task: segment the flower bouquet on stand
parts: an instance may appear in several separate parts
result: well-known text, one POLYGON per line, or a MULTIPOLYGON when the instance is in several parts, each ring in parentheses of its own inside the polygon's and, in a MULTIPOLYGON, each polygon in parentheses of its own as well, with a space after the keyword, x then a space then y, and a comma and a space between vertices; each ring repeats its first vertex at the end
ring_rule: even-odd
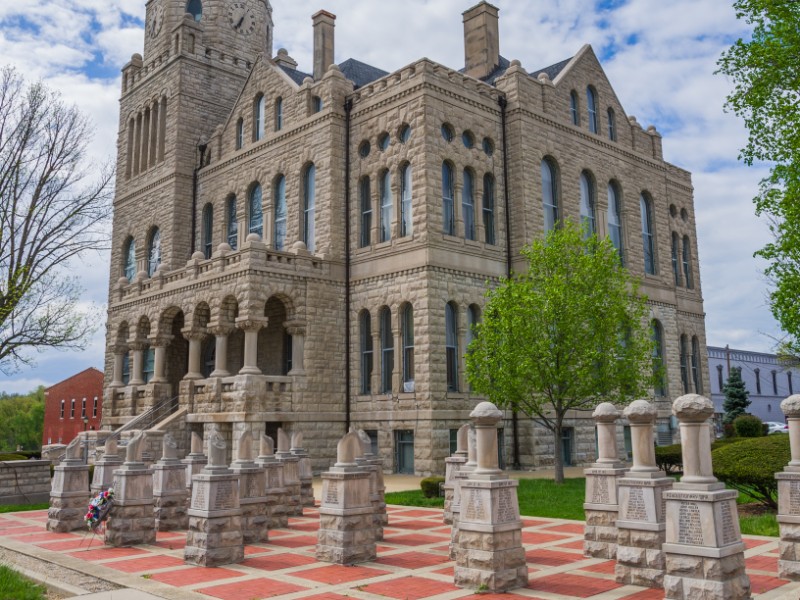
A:
POLYGON ((113 505, 114 492, 113 487, 98 493, 89 503, 87 514, 85 516, 85 520, 87 527, 95 533, 98 533, 103 524, 107 520, 110 511, 113 505))

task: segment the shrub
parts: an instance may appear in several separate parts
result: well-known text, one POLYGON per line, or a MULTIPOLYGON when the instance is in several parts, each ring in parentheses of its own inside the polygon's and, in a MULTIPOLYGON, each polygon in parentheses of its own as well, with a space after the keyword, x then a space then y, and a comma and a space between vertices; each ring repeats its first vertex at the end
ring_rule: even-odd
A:
POLYGON ((682 470, 682 456, 680 443, 666 446, 656 446, 655 451, 657 466, 662 470, 667 473, 677 472, 682 470))
POLYGON ((726 445, 713 451, 712 456, 715 476, 731 487, 749 495, 759 502, 773 508, 777 508, 777 482, 774 477, 775 473, 782 470, 791 459, 788 435, 777 435, 746 439, 738 443, 726 445))
POLYGON ((27 460, 27 457, 23 455, 14 453, 2 453, 0 456, 0 461, 10 461, 27 460))
POLYGON ((735 437, 736 433, 735 429, 732 423, 724 423, 723 426, 723 431, 724 439, 731 439, 735 437))
POLYGON ((737 436, 747 438, 762 437, 764 433, 763 423, 758 417, 750 415, 743 415, 736 418, 733 423, 737 436))
POLYGON ((738 443, 749 438, 736 437, 726 438, 713 441, 711 447, 712 451, 727 445, 738 443))
POLYGON ((438 497, 440 494, 440 485, 446 480, 442 477, 436 476, 421 479, 420 486, 425 497, 430 498, 438 497))

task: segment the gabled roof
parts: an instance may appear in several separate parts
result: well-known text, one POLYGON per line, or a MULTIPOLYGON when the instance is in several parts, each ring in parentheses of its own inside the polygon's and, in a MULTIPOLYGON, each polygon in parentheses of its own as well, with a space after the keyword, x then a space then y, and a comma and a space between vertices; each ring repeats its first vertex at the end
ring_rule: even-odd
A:
POLYGON ((283 65, 279 65, 279 68, 283 70, 297 85, 302 85, 305 78, 309 77, 313 79, 312 75, 303 72, 283 65))
POLYGON ((64 380, 52 385, 45 389, 45 393, 51 389, 61 385, 83 375, 93 371, 96 375, 100 377, 102 382, 103 373, 96 368, 91 367, 82 371, 71 376, 64 380))
POLYGON ((356 88, 366 85, 389 74, 388 72, 382 70, 357 60, 351 58, 338 65, 341 71, 348 80, 352 81, 356 88))

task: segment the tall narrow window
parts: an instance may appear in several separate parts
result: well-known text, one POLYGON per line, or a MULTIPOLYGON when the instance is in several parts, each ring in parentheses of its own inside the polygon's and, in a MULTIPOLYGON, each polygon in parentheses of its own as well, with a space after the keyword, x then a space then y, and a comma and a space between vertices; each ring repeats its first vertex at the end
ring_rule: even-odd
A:
POLYGON ((372 390, 373 352, 373 344, 371 328, 371 317, 369 312, 365 310, 360 314, 360 345, 361 367, 361 384, 360 386, 361 394, 370 394, 372 390))
POLYGON ((150 238, 148 252, 148 275, 152 277, 158 269, 161 264, 161 238, 159 229, 155 228, 152 233, 150 238))
POLYGON ((754 372, 756 383, 756 393, 761 396, 761 388, 760 373, 760 369, 756 368, 755 370, 754 368, 754 372))
POLYGON ((679 238, 677 233, 673 232, 672 237, 671 258, 675 284, 676 286, 680 286, 681 282, 680 278, 679 255, 679 238))
POLYGON ((284 175, 279 175, 275 182, 274 191, 274 250, 283 251, 285 246, 287 217, 286 196, 286 184, 284 175))
POLYGON ((590 86, 586 89, 587 100, 588 122, 590 132, 594 133, 598 133, 596 105, 596 95, 594 89, 590 86))
POLYGON ((494 191, 494 179, 492 175, 488 173, 484 175, 483 182, 483 221, 485 236, 485 243, 495 245, 495 217, 494 212, 495 208, 494 191))
POLYGON ((588 237, 596 233, 595 220, 595 194, 593 181, 590 174, 585 171, 580 174, 580 209, 581 225, 584 230, 584 234, 588 237))
POLYGON ((544 230, 545 234, 554 229, 557 224, 559 219, 557 182, 555 169, 552 163, 548 159, 544 159, 541 164, 542 189, 542 193, 544 217, 544 230))
POLYGON ((86 418, 87 416, 87 411, 86 413, 87 405, 87 401, 85 397, 82 400, 81 414, 81 418, 86 418))
POLYGON ((203 228, 202 238, 203 240, 203 253, 205 258, 210 259, 213 252, 213 206, 207 203, 203 210, 202 218, 203 228))
POLYGON ((275 103, 275 131, 281 131, 283 124, 283 101, 281 97, 278 97, 275 103))
POLYGON ((401 169, 401 206, 400 204, 401 213, 400 226, 401 226, 400 237, 411 235, 412 229, 412 170, 410 164, 405 164, 401 169))
POLYGON ((238 231, 237 208, 236 197, 232 195, 227 200, 226 214, 227 220, 227 244, 234 250, 236 250, 238 245, 238 231))
POLYGON ((249 195, 248 233, 255 233, 263 238, 263 219, 262 196, 262 188, 257 182, 252 188, 249 195))
POLYGON ((359 184, 360 206, 361 215, 360 224, 361 228, 360 237, 360 247, 368 247, 371 243, 372 216, 373 212, 372 207, 370 176, 363 176, 359 184))
POLYGON ((394 344, 391 319, 391 313, 389 307, 383 307, 379 314, 379 318, 381 349, 381 393, 392 392, 392 380, 394 361, 394 344))
POLYGON ((128 242, 125 249, 124 275, 128 281, 132 281, 136 274, 136 248, 135 241, 132 237, 128 242))
POLYGON ((778 395, 777 378, 777 372, 773 369, 771 372, 772 379, 773 395, 778 395))
POLYGON ((452 166, 447 162, 443 162, 442 167, 442 192, 443 214, 443 232, 448 235, 455 235, 454 195, 454 176, 452 166))
POLYGON ((608 130, 608 136, 611 141, 616 141, 617 138, 615 114, 614 109, 610 108, 607 110, 608 130))
POLYGON ((656 396, 666 396, 665 371, 663 357, 664 353, 663 342, 663 330, 660 323, 656 320, 651 321, 651 338, 653 343, 652 358, 653 371, 655 380, 654 391, 656 396))
POLYGON ((391 224, 393 208, 393 202, 391 188, 391 175, 387 169, 380 175, 380 242, 384 242, 391 239, 391 224))
POLYGON ((259 95, 256 100, 254 108, 254 140, 259 141, 263 139, 264 135, 265 105, 266 99, 264 95, 259 95))
POLYGON ((284 359, 282 367, 282 375, 288 375, 292 371, 293 359, 293 336, 284 331, 284 359))
POLYGON ((465 238, 469 240, 475 240, 474 198, 474 179, 472 173, 469 169, 465 169, 463 173, 462 208, 462 215, 464 223, 465 238))
POLYGON ((718 379, 719 393, 723 393, 724 384, 723 377, 723 366, 721 365, 717 365, 717 373, 718 379))
POLYGON ((578 93, 573 89, 570 94, 570 112, 571 120, 574 125, 580 125, 578 93))
POLYGON ((792 374, 791 372, 787 372, 787 381, 789 389, 789 395, 793 395, 793 387, 792 374))
POLYGON ((186 12, 192 15, 195 21, 200 21, 202 17, 202 4, 201 0, 188 0, 186 6, 186 12))
POLYGON ((656 274, 655 251, 653 227, 651 203, 643 193, 640 197, 640 203, 642 234, 645 274, 656 274))
POLYGON ((98 407, 98 398, 96 395, 93 399, 92 412, 92 417, 95 418, 97 417, 98 407))
POLYGON ((149 383, 154 375, 155 353, 155 349, 152 347, 147 347, 143 354, 143 379, 145 383, 149 383))
POLYGON ((122 377, 122 381, 124 385, 128 384, 130 380, 130 355, 127 351, 123 356, 122 377))
POLYGON ((683 239, 682 258, 684 277, 687 289, 693 289, 693 280, 691 270, 691 251, 690 240, 688 236, 684 236, 683 239))
MULTIPOLYGON (((697 337, 693 335, 692 340, 692 350, 691 359, 692 377, 695 393, 702 394, 703 392, 700 367, 701 362, 699 341, 697 337)), ((760 389, 760 381, 758 385, 760 389)))
POLYGON ((306 168, 304 179, 304 200, 303 231, 303 241, 310 252, 315 252, 315 166, 312 164, 306 168))
POLYGON ((65 400, 62 399, 60 403, 60 418, 63 419, 65 415, 65 400))
POLYGON ((71 405, 70 414, 70 418, 74 418, 75 416, 75 403, 76 403, 75 399, 71 399, 71 405))
POLYGON ((410 392, 414 391, 413 387, 414 379, 414 335, 413 308, 411 304, 406 304, 401 315, 402 321, 402 332, 403 362, 402 369, 404 386, 403 391, 410 392))
POLYGON ((457 310, 455 306, 452 302, 448 302, 445 306, 445 338, 446 360, 447 391, 458 391, 458 357, 457 310))
POLYGON ((680 335, 680 364, 681 380, 684 394, 688 394, 690 390, 689 387, 689 367, 688 340, 686 335, 680 335))
POLYGON ((241 149, 244 144, 244 122, 242 118, 237 120, 236 129, 236 149, 241 149))
POLYGON ((622 235, 622 222, 620 202, 620 197, 617 186, 613 182, 609 182, 607 193, 608 199, 608 218, 609 236, 619 255, 621 263, 624 264, 624 251, 622 235))

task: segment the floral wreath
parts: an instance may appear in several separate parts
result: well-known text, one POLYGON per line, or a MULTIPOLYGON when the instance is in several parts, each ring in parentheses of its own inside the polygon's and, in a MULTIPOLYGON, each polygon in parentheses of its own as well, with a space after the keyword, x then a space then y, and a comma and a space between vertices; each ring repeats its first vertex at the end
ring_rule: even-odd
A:
POLYGON ((88 510, 84 518, 88 528, 96 533, 97 531, 106 520, 113 505, 114 497, 114 488, 109 489, 98 493, 89 503, 88 510))

